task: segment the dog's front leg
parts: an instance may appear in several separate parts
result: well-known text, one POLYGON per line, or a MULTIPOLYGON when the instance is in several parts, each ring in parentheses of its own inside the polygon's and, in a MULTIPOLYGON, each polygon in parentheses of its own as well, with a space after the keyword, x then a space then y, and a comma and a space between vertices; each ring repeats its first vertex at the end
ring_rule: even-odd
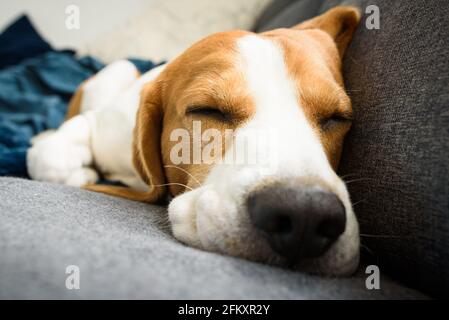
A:
POLYGON ((91 148, 91 128, 87 117, 94 116, 89 113, 76 116, 66 122, 57 130, 53 132, 46 132, 38 136, 32 140, 32 147, 28 150, 27 157, 27 167, 30 177, 35 180, 53 182, 80 187, 88 184, 95 183, 98 179, 98 173, 92 168, 93 162, 93 154, 91 148))

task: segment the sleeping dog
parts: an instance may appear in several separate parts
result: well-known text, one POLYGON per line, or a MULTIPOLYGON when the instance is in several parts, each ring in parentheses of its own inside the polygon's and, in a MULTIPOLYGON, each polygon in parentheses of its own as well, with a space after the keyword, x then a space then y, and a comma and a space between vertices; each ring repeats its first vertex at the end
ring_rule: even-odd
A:
POLYGON ((259 34, 243 31, 224 32, 212 35, 198 42, 173 61, 141 75, 130 62, 120 61, 113 63, 82 84, 72 99, 65 123, 56 131, 43 133, 34 138, 27 156, 28 172, 33 179, 61 183, 134 200, 155 203, 169 195, 173 198, 169 205, 168 216, 174 236, 183 243, 202 249, 325 275, 349 275, 357 268, 359 257, 359 238, 358 225, 345 184, 336 174, 344 138, 351 125, 351 101, 345 92, 341 69, 342 58, 360 19, 359 11, 352 7, 336 7, 321 15, 289 29, 279 29, 259 34), (212 161, 175 161, 173 155, 179 141, 173 138, 173 132, 182 129, 192 136, 186 146, 206 148, 210 145, 200 135, 208 130, 219 136, 231 131, 235 139, 261 128, 267 128, 271 133, 264 148, 269 160, 265 163, 247 162, 233 163, 230 155, 247 150, 254 142, 250 139, 241 145, 229 138, 213 152, 212 161), (99 176, 122 182, 124 186, 96 185, 99 176), (195 123, 201 123, 200 134, 195 133, 195 123))

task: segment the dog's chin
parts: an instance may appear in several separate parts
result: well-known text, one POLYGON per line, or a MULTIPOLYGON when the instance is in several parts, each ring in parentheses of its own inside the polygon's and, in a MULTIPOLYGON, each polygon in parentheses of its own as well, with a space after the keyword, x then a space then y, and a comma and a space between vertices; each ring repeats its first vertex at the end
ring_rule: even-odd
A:
POLYGON ((222 202, 223 196, 208 188, 203 187, 183 194, 173 199, 169 206, 169 214, 173 235, 180 241, 190 246, 204 250, 224 254, 249 260, 323 276, 348 276, 355 272, 359 262, 359 235, 358 224, 352 210, 347 218, 347 223, 345 231, 333 245, 321 256, 311 259, 303 259, 294 264, 290 264, 273 250, 268 243, 258 231, 253 228, 242 206, 230 205, 222 202))
MULTIPOLYGON (((318 257, 312 258, 305 258, 299 259, 295 262, 289 261, 281 256, 271 249, 265 239, 261 238, 254 238, 252 245, 229 246, 223 246, 218 250, 217 246, 214 246, 215 250, 210 250, 207 245, 201 249, 218 252, 224 254, 237 257, 256 262, 268 264, 274 266, 325 277, 345 277, 350 276, 355 273, 359 265, 359 242, 358 238, 352 239, 348 244, 345 240, 346 235, 342 235, 342 238, 329 248, 325 253, 318 257)), ((242 244, 241 240, 232 242, 242 244)))
POLYGON ((259 245, 266 240, 260 239, 258 245, 235 247, 237 246, 225 247, 218 250, 216 246, 211 250, 208 246, 200 248, 209 251, 214 251, 224 254, 241 258, 255 262, 263 263, 278 267, 325 277, 343 277, 350 276, 355 273, 359 265, 359 254, 358 243, 350 244, 355 248, 342 247, 337 243, 319 257, 311 258, 303 258, 293 263, 282 257, 271 249, 264 245, 259 245))
POLYGON ((298 271, 305 272, 316 275, 328 277, 343 277, 350 276, 355 273, 358 267, 359 263, 359 253, 358 251, 349 257, 343 257, 339 252, 339 250, 330 248, 330 250, 326 252, 321 256, 317 258, 307 259, 300 261, 292 267, 293 269, 298 271))

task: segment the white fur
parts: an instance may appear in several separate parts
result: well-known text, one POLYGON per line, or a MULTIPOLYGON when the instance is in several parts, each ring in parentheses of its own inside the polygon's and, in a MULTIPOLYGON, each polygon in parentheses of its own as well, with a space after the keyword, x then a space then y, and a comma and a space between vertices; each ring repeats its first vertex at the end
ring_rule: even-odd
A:
MULTIPOLYGON (((344 183, 339 179, 331 167, 319 139, 308 122, 300 106, 295 83, 289 77, 285 63, 283 50, 274 42, 255 36, 246 36, 238 40, 241 68, 256 106, 256 112, 253 118, 245 125, 237 130, 237 135, 247 135, 252 130, 266 129, 272 131, 275 142, 268 145, 271 149, 268 153, 277 155, 269 169, 264 166, 256 164, 246 164, 238 165, 218 164, 213 167, 202 187, 175 198, 170 205, 169 214, 174 234, 181 241, 210 250, 248 257, 258 260, 276 259, 270 248, 258 238, 248 220, 248 214, 244 207, 245 197, 251 189, 263 183, 269 178, 273 179, 311 177, 317 177, 326 182, 340 198, 346 207, 347 215, 347 226, 345 232, 329 251, 314 264, 320 271, 335 274, 345 274, 351 272, 358 263, 358 227, 344 183)), ((245 150, 232 150, 240 147, 235 145, 226 151, 225 157, 245 150)))

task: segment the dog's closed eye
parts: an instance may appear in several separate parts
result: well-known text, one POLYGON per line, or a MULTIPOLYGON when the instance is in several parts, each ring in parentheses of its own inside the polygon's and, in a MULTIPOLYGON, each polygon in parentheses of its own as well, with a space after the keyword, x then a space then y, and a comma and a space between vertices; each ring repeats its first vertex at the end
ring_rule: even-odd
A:
POLYGON ((191 106, 193 107, 188 107, 186 111, 186 115, 194 116, 198 116, 200 117, 202 116, 215 119, 216 120, 224 122, 228 122, 232 120, 231 114, 224 112, 216 107, 208 106, 191 106))
POLYGON ((335 113, 331 115, 332 116, 322 118, 320 121, 320 125, 323 130, 329 130, 341 124, 350 124, 352 121, 352 114, 346 113, 335 113))

